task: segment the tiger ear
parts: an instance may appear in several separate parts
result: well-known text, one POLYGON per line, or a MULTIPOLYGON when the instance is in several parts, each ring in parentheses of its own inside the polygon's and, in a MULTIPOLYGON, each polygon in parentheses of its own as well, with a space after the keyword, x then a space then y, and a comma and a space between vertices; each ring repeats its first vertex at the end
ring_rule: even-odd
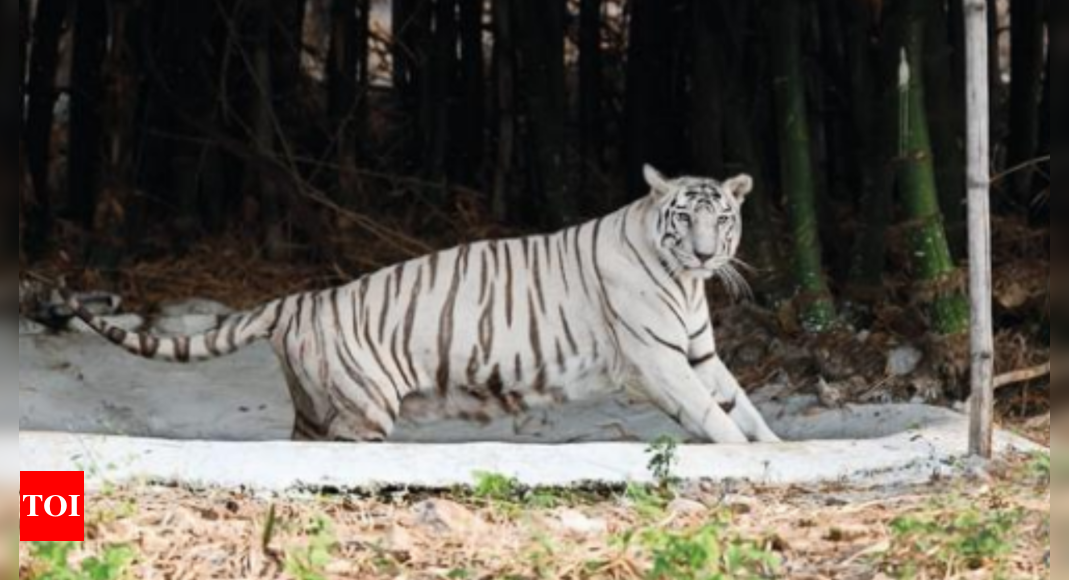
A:
POLYGON ((724 187, 730 192, 742 203, 744 203, 749 194, 754 190, 754 180, 750 175, 742 174, 724 183, 724 187))
POLYGON ((644 165, 644 176, 647 183, 651 188, 656 197, 661 197, 670 194, 671 187, 667 179, 656 169, 650 165, 644 165))

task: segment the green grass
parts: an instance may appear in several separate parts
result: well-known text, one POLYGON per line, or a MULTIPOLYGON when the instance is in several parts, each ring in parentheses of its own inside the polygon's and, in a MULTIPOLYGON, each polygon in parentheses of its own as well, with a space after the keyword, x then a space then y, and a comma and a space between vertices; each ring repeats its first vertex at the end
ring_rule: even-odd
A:
POLYGON ((478 499, 490 502, 508 503, 520 500, 523 494, 522 486, 516 479, 501 474, 482 472, 474 473, 475 484, 472 490, 473 496, 478 499))
POLYGON ((307 545, 300 548, 287 550, 285 558, 285 571, 296 580, 328 580, 326 568, 333 562, 337 542, 330 521, 322 517, 316 519, 307 533, 308 541, 307 545))
POLYGON ((640 534, 641 545, 647 550, 652 561, 652 567, 647 576, 648 580, 752 580, 776 577, 779 560, 775 554, 753 541, 730 537, 727 533, 729 521, 722 519, 696 530, 677 532, 658 530, 648 530, 640 534))
POLYGON ((883 570, 894 577, 905 580, 928 577, 955 577, 979 570, 993 571, 995 578, 1002 578, 1009 558, 1014 550, 1016 530, 1024 515, 1018 510, 1002 509, 985 509, 960 501, 953 501, 927 511, 904 516, 891 521, 892 545, 883 560, 883 570))
POLYGON ((1043 452, 1034 454, 1031 463, 1032 471, 1036 473, 1039 478, 1047 485, 1049 485, 1051 477, 1051 458, 1049 453, 1041 453, 1043 452))
POLYGON ((78 567, 72 566, 70 560, 78 544, 71 542, 33 542, 30 547, 30 563, 31 577, 35 580, 124 580, 129 578, 128 569, 137 557, 134 551, 126 546, 109 546, 99 555, 84 559, 78 567))

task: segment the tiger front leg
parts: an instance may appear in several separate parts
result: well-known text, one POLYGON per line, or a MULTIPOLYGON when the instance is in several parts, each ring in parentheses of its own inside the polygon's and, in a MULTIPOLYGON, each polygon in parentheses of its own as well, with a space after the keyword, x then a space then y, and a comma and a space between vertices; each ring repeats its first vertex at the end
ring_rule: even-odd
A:
POLYGON ((650 357, 650 359, 664 358, 660 361, 652 360, 636 361, 644 388, 655 404, 693 434, 718 444, 745 444, 751 442, 746 435, 721 407, 683 357, 650 357))
POLYGON ((726 411, 731 419, 751 441, 762 443, 778 443, 782 440, 770 429, 764 418, 739 384, 735 377, 718 356, 714 356, 695 365, 694 369, 701 381, 726 411))

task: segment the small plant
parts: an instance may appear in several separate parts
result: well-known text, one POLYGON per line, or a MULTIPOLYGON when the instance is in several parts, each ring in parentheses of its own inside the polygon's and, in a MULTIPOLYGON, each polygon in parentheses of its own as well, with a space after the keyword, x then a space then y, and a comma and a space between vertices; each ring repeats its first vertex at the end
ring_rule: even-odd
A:
POLYGON ((920 577, 956 577, 983 569, 997 572, 1002 571, 1014 549, 1014 529, 1023 517, 1019 511, 994 510, 983 512, 972 506, 948 505, 928 512, 898 518, 890 524, 893 535, 892 547, 884 556, 884 570, 897 578, 910 579, 920 577))
POLYGON ((639 515, 648 520, 661 517, 668 505, 668 501, 663 494, 656 492, 649 487, 644 485, 634 484, 629 484, 625 491, 624 496, 627 501, 630 505, 639 515))
POLYGON ((662 492, 666 492, 676 486, 679 482, 678 478, 673 474, 678 461, 678 450, 679 442, 671 437, 663 436, 650 445, 646 452, 650 457, 648 468, 662 492))
POLYGON ((76 544, 72 542, 38 542, 31 544, 31 568, 34 572, 32 577, 38 580, 121 580, 127 577, 127 569, 136 557, 132 549, 124 546, 116 546, 108 547, 98 556, 87 558, 77 568, 70 566, 70 557, 75 550, 76 544))
POLYGON ((516 479, 504 475, 492 473, 478 472, 475 475, 475 485, 472 494, 479 499, 495 502, 513 502, 521 496, 521 486, 516 479))
POLYGON ((1049 454, 1045 453, 1036 453, 1032 460, 1032 471, 1036 473, 1042 481, 1047 483, 1049 485, 1051 478, 1051 459, 1049 454))
POLYGON ((746 580, 774 577, 778 562, 776 556, 753 541, 729 540, 725 537, 723 521, 694 531, 679 533, 656 531, 646 532, 643 542, 652 555, 653 567, 647 576, 648 580, 746 580))
POLYGON ((285 560, 285 571, 296 580, 327 580, 326 568, 333 560, 333 553, 337 543, 330 522, 324 518, 317 518, 308 533, 308 544, 303 548, 287 552, 285 560))

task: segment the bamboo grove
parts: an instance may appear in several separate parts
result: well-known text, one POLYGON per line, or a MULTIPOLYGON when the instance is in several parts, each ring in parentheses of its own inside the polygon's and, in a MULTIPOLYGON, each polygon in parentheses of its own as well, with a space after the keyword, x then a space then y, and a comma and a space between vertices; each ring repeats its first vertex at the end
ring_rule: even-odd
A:
MULTIPOLYGON (((747 208, 746 257, 760 300, 792 299, 805 329, 828 329, 845 310, 882 302, 888 271, 906 269, 935 334, 956 335, 968 326, 961 272, 965 235, 963 0, 185 0, 20 0, 20 258, 31 263, 62 249, 93 268, 115 268, 148 250, 178 252, 195 240, 238 230, 258 239, 268 255, 279 260, 345 260, 335 240, 348 236, 390 241, 399 258, 478 234, 444 225, 459 213, 478 213, 503 232, 552 228, 609 210, 645 193, 640 168, 648 162, 668 173, 719 176, 750 172, 759 186, 747 208)), ((1049 187, 1045 167, 1032 161, 1050 155, 1048 0, 992 1, 995 172, 1017 169, 998 184, 995 203, 1000 214, 1047 223, 1046 205, 1033 203, 1049 187)))

